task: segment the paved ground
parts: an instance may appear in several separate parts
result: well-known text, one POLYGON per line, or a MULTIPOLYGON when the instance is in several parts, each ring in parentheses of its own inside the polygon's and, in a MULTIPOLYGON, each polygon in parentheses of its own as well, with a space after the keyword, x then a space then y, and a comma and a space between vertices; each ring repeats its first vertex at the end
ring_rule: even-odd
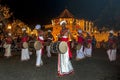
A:
POLYGON ((75 61, 74 56, 72 60, 71 59, 75 72, 75 74, 69 75, 62 77, 57 77, 57 55, 55 55, 51 58, 47 58, 45 54, 42 58, 43 58, 44 65, 39 68, 36 68, 35 65, 35 54, 31 55, 31 59, 29 61, 23 62, 20 61, 20 53, 19 51, 14 53, 14 56, 10 57, 12 58, 7 59, 2 56, 2 53, 0 53, 1 54, 0 61, 0 80, 120 80, 120 59, 119 55, 116 62, 109 62, 109 61, 106 54, 104 49, 95 49, 93 53, 93 57, 91 58, 86 58, 80 61, 75 61))

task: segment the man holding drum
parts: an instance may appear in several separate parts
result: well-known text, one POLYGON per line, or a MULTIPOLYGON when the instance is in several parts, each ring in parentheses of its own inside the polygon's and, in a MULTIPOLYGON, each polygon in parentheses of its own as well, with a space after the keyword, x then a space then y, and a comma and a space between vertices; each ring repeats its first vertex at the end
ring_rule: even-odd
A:
POLYGON ((114 35, 112 34, 114 33, 112 29, 109 33, 108 42, 107 40, 108 44, 108 48, 107 51, 108 57, 110 61, 115 61, 116 59, 116 54, 117 50, 116 43, 117 41, 114 35))
MULTIPOLYGON (((70 59, 72 56, 72 54, 70 50, 70 43, 68 37, 68 36, 72 34, 70 32, 66 27, 66 21, 61 21, 60 24, 62 28, 62 30, 60 32, 60 39, 59 37, 60 42, 66 42, 67 44, 67 51, 64 53, 63 54, 61 53, 58 54, 58 76, 63 76, 67 74, 73 73, 74 72, 70 59)), ((72 36, 71 35, 71 37, 72 37, 72 36)))
POLYGON ((47 41, 46 49, 48 58, 49 57, 51 57, 51 53, 49 52, 51 52, 50 48, 50 44, 53 40, 54 38, 51 32, 51 30, 48 30, 47 37, 46 36, 47 40, 46 43, 47 41))
POLYGON ((92 55, 92 38, 89 32, 87 32, 87 36, 85 37, 85 41, 84 45, 85 43, 84 47, 85 45, 84 52, 85 56, 87 57, 91 57, 92 55))
MULTIPOLYGON (((36 25, 35 28, 37 29, 38 33, 37 41, 42 45, 37 46, 40 48, 38 49, 36 49, 36 57, 37 55, 36 62, 36 67, 39 67, 43 65, 43 62, 41 57, 42 57, 44 46, 43 48, 44 42, 44 33, 41 29, 41 25, 36 25)), ((37 44, 36 43, 36 45, 37 45, 37 44)))
POLYGON ((5 52, 4 56, 8 58, 11 56, 11 48, 12 40, 11 33, 8 33, 8 35, 5 40, 5 42, 3 46, 5 48, 5 52))
POLYGON ((29 38, 26 32, 26 28, 22 28, 23 34, 21 39, 22 45, 21 57, 21 61, 26 61, 30 59, 30 57, 28 47, 28 42, 29 38))
POLYGON ((83 49, 84 37, 82 33, 82 30, 78 30, 78 38, 77 45, 76 50, 77 48, 76 53, 76 59, 77 61, 82 59, 85 58, 83 49))

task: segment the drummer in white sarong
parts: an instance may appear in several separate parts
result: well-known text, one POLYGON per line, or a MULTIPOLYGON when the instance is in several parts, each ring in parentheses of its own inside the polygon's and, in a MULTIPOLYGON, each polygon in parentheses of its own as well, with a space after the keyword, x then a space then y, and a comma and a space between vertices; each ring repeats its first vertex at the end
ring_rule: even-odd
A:
POLYGON ((11 33, 8 33, 8 35, 5 40, 5 42, 3 46, 5 48, 5 52, 4 56, 7 58, 11 57, 12 56, 11 53, 11 48, 12 40, 11 33))
POLYGON ((58 76, 63 76, 67 74, 73 73, 74 71, 71 63, 70 58, 72 58, 72 54, 70 50, 70 43, 68 37, 70 33, 70 32, 66 27, 66 21, 61 21, 60 24, 62 27, 62 29, 60 33, 60 38, 59 39, 60 41, 64 41, 67 42, 68 46, 67 52, 63 54, 60 54, 59 52, 58 57, 58 76))
POLYGON ((111 62, 114 61, 116 61, 116 56, 117 48, 116 44, 117 40, 116 42, 116 36, 115 38, 114 33, 112 29, 109 33, 108 41, 106 42, 108 42, 108 46, 107 53, 108 57, 111 62))
POLYGON ((85 39, 85 43, 84 54, 86 57, 92 57, 92 37, 91 37, 89 32, 87 32, 87 35, 85 39))
POLYGON ((47 53, 47 57, 51 57, 51 52, 50 45, 52 42, 54 38, 51 32, 51 30, 48 30, 47 37, 46 36, 47 39, 46 44, 47 42, 46 49, 47 53))
MULTIPOLYGON (((30 59, 29 51, 28 48, 24 48, 23 45, 22 45, 21 56, 21 61, 26 61, 30 59)), ((29 38, 26 32, 26 28, 22 28, 23 34, 21 40, 22 44, 25 43, 28 43, 29 38)))
MULTIPOLYGON (((41 49, 37 50, 36 51, 36 67, 39 67, 43 65, 42 57, 43 51, 44 48, 42 47, 41 49)), ((41 29, 41 25, 36 25, 35 28, 37 29, 38 33, 37 41, 38 40, 43 46, 44 42, 44 33, 41 29)))
POLYGON ((84 37, 82 33, 82 30, 78 30, 78 38, 77 45, 76 49, 77 47, 76 54, 76 59, 77 61, 82 59, 85 58, 84 52, 83 49, 84 37))

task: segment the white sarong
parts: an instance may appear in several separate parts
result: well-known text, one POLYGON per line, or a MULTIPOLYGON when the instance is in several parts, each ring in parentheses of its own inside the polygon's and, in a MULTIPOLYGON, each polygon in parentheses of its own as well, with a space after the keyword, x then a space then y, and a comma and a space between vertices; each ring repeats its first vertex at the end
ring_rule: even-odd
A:
POLYGON ((30 58, 29 52, 27 47, 26 49, 22 49, 21 54, 21 61, 27 60, 31 59, 30 58))
POLYGON ((36 66, 38 67, 44 64, 43 63, 41 56, 42 58, 42 49, 39 50, 36 50, 36 57, 37 55, 36 62, 36 66))
POLYGON ((90 45, 90 48, 85 47, 84 51, 84 55, 87 57, 91 57, 92 55, 92 45, 90 45))
POLYGON ((79 60, 85 58, 85 56, 83 50, 83 44, 80 49, 81 50, 77 50, 76 53, 76 60, 79 60))
POLYGON ((67 48, 67 52, 63 54, 58 54, 58 74, 60 75, 71 74, 69 73, 73 72, 73 68, 70 60, 69 57, 68 49, 67 48))
POLYGON ((108 57, 110 61, 115 61, 116 59, 116 49, 108 49, 107 52, 108 57))
POLYGON ((51 57, 50 46, 51 45, 47 46, 46 45, 47 56, 50 57, 51 57))
POLYGON ((7 47, 5 48, 5 52, 4 56, 6 57, 10 57, 11 55, 11 44, 6 44, 7 47))

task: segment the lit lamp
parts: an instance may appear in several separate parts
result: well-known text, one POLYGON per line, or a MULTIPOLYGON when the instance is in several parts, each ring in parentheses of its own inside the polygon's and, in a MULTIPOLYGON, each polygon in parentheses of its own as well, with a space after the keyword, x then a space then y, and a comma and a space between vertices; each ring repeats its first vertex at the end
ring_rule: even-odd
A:
POLYGON ((11 30, 11 25, 8 25, 8 29, 11 30))
POLYGON ((7 28, 8 32, 12 33, 11 32, 11 25, 9 24, 7 28))

